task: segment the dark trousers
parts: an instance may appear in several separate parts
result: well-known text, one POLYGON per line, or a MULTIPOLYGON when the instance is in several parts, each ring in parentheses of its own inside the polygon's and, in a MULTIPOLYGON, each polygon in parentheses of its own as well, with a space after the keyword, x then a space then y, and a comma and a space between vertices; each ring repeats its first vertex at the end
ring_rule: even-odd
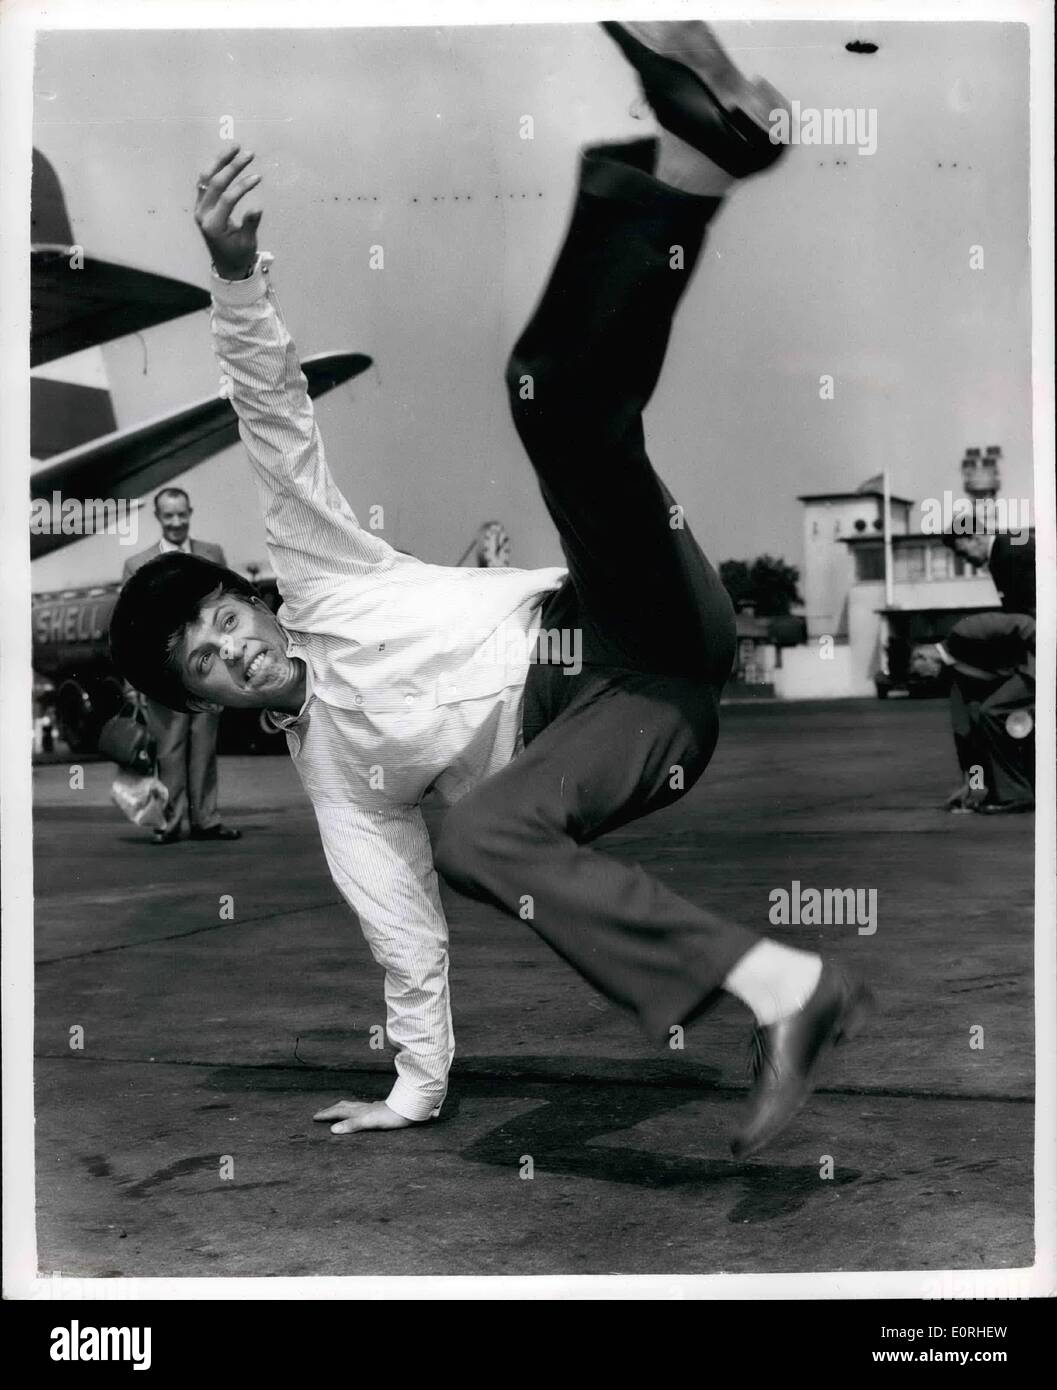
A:
POLYGON ((167 830, 177 828, 186 816, 192 829, 208 829, 221 822, 217 805, 217 767, 216 746, 220 715, 213 712, 180 713, 147 698, 146 705, 148 728, 158 743, 158 776, 168 790, 169 798, 165 813, 167 830))
POLYGON ((1035 700, 1035 682, 1020 673, 1007 677, 997 677, 990 683, 956 676, 951 692, 951 715, 956 748, 961 769, 968 776, 979 766, 990 799, 999 802, 1034 801, 1034 735, 1022 740, 1013 739, 1006 730, 1006 719, 1014 711, 1029 711, 1034 718, 1035 700))
POLYGON ((460 892, 498 905, 526 922, 605 996, 632 1011, 648 1034, 657 1040, 707 1006, 731 968, 759 938, 676 894, 644 870, 591 849, 596 837, 678 799, 705 770, 717 741, 719 693, 731 670, 736 646, 731 602, 645 452, 642 413, 658 380, 675 312, 701 251, 706 225, 719 202, 670 190, 652 179, 653 140, 585 151, 571 224, 540 304, 510 357, 507 380, 515 422, 560 535, 570 576, 543 608, 543 629, 581 633, 583 669, 575 676, 554 663, 533 665, 524 694, 524 751, 450 810, 436 852, 436 869, 460 892))

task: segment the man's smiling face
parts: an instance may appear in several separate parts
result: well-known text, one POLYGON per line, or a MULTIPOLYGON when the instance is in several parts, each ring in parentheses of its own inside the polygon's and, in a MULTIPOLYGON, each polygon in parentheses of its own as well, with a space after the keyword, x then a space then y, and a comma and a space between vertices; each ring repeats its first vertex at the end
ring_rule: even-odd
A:
POLYGON ((179 547, 188 539, 191 509, 188 499, 181 491, 163 493, 156 502, 155 511, 164 539, 170 544, 179 547))
POLYGON ((287 638, 275 617, 264 604, 219 591, 204 598, 196 618, 188 624, 174 652, 185 688, 194 698, 227 707, 273 709, 297 712, 304 698, 304 668, 301 662, 286 655, 287 638))

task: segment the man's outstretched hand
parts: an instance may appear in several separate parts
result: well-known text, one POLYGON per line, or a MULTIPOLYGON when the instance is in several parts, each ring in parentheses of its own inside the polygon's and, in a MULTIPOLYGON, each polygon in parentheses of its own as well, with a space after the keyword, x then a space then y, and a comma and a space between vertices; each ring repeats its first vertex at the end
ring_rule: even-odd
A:
POLYGON ((383 1102, 340 1102, 315 1114, 314 1120, 318 1122, 338 1122, 331 1124, 331 1132, 338 1134, 345 1134, 369 1130, 387 1130, 408 1127, 417 1122, 409 1120, 392 1110, 383 1102))
POLYGON ((210 167, 199 176, 194 216, 208 247, 216 271, 224 279, 244 279, 253 268, 257 255, 257 230, 262 214, 261 210, 236 209, 243 197, 259 184, 261 175, 245 173, 254 157, 252 153, 241 153, 237 144, 217 156, 210 167))

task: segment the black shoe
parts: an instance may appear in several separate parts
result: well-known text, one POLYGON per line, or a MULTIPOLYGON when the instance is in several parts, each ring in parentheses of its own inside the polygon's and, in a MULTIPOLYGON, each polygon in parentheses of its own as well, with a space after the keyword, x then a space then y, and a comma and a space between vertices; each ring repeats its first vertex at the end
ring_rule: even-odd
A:
POLYGON ((783 96, 761 78, 749 83, 731 61, 706 23, 685 22, 603 22, 602 26, 638 72, 643 92, 659 123, 731 175, 740 178, 768 167, 781 157, 786 145, 770 140, 770 111, 789 108, 783 96))
POLYGON ((748 1119, 730 1145, 735 1157, 744 1158, 758 1151, 778 1135, 799 1111, 813 1088, 812 1073, 824 1049, 858 1034, 874 1001, 868 988, 849 979, 843 972, 825 961, 818 985, 806 1005, 795 1014, 772 1025, 756 1027, 752 1038, 754 1084, 750 1095, 748 1119))
POLYGON ((158 829, 153 832, 151 840, 151 844, 156 845, 167 845, 175 843, 181 838, 181 834, 179 824, 167 830, 162 830, 158 829))
POLYGON ((218 824, 206 829, 192 828, 190 832, 190 839, 195 840, 224 841, 233 841, 241 839, 241 830, 218 824))
POLYGON ((1034 812, 1035 804, 1033 800, 1015 800, 1006 802, 994 801, 985 801, 973 808, 978 814, 987 815, 1014 814, 1025 814, 1034 812))

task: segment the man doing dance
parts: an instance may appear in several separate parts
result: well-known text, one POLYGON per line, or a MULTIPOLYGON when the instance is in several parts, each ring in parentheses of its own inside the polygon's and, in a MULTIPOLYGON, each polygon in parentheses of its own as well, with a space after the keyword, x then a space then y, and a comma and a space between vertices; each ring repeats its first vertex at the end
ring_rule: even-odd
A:
POLYGON ((195 216, 214 261, 212 329, 257 486, 284 606, 275 619, 236 575, 184 556, 167 556, 140 571, 124 589, 111 626, 114 656, 133 684, 174 707, 228 705, 269 709, 283 727, 314 808, 330 869, 385 973, 388 1035, 397 1051, 397 1081, 385 1103, 343 1102, 320 1113, 338 1132, 401 1127, 435 1117, 444 1099, 453 1046, 447 983, 447 933, 436 878, 523 921, 658 1042, 727 991, 754 1013, 756 1070, 735 1154, 755 1153, 787 1124, 809 1094, 821 1053, 860 1026, 868 992, 818 955, 776 944, 679 896, 647 872, 592 849, 596 837, 672 802, 704 772, 717 741, 720 694, 736 652, 732 604, 645 453, 642 414, 659 377, 674 315, 700 255, 706 229, 731 184, 772 164, 783 150, 769 138, 769 113, 783 101, 765 82, 745 80, 704 24, 606 25, 633 66, 662 128, 659 137, 586 149, 569 229, 540 302, 508 361, 507 382, 515 422, 561 540, 568 570, 458 569, 423 564, 361 528, 329 472, 300 369, 255 238, 261 213, 238 211, 260 178, 248 170, 253 155, 229 149, 200 178, 195 216), (433 855, 419 804, 431 789, 451 806, 433 855), (529 659, 540 633, 576 634, 576 671, 549 642, 550 661, 529 659))

